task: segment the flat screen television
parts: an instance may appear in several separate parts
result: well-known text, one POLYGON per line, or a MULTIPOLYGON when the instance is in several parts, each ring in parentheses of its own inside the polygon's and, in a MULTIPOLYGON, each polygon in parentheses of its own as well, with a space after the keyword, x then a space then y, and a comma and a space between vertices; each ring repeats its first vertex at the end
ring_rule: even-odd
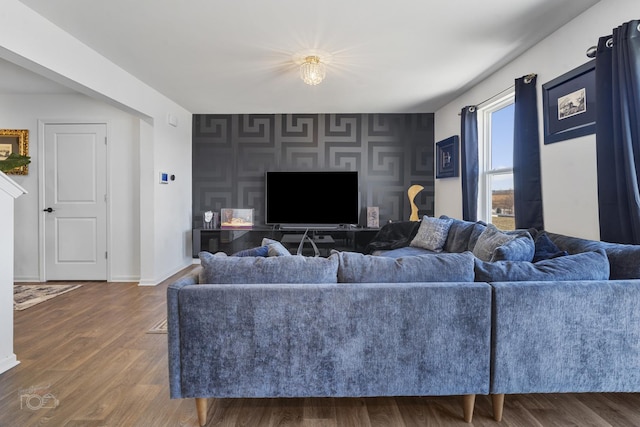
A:
POLYGON ((330 228, 348 224, 358 224, 359 218, 359 204, 358 171, 302 171, 298 172, 290 171, 267 171, 265 182, 265 210, 266 214, 265 223, 269 225, 278 225, 283 228, 306 228, 323 227, 330 228))

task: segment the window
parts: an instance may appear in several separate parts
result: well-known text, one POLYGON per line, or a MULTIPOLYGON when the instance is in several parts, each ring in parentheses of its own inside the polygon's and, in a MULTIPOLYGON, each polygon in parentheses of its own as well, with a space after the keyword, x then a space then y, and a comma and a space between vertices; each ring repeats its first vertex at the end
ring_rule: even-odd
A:
POLYGON ((514 104, 514 94, 510 93, 485 106, 478 109, 479 163, 478 218, 488 223, 492 223, 498 228, 504 230, 511 230, 515 228, 513 165, 514 104))

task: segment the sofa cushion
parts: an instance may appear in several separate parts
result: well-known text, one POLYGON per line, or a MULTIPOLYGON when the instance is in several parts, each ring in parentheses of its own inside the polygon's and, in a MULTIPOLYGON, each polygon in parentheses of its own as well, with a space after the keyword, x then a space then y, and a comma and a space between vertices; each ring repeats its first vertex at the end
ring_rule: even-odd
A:
POLYGON ((504 232, 498 229, 492 224, 488 224, 485 229, 479 237, 473 250, 473 254, 483 261, 489 261, 491 262, 503 260, 518 261, 532 261, 535 250, 534 242, 529 233, 523 230, 518 230, 511 232, 504 232))
POLYGON ((473 251, 478 238, 486 227, 486 224, 480 221, 474 222, 450 218, 445 215, 441 215, 439 219, 451 219, 452 221, 444 247, 444 251, 454 253, 461 253, 467 251, 473 251))
POLYGON ((600 250, 544 260, 534 263, 522 261, 505 261, 487 262, 479 259, 475 259, 475 280, 482 282, 534 281, 556 281, 579 280, 605 280, 609 279, 610 268, 608 259, 604 250, 600 250))
POLYGON ((443 253, 395 258, 381 257, 351 252, 339 252, 338 283, 392 283, 421 282, 469 282, 474 280, 474 257, 471 251, 459 254, 443 253))
POLYGON ((636 279, 640 279, 640 245, 612 243, 585 239, 548 232, 549 236, 554 243, 562 250, 566 250, 570 254, 572 254, 601 249, 605 250, 609 259, 610 267, 610 278, 613 280, 636 279))
POLYGON ((199 256, 202 264, 202 270, 200 274, 199 283, 204 284, 249 284, 272 283, 337 283, 338 255, 333 255, 327 258, 315 257, 306 257, 297 255, 274 257, 224 257, 216 256, 208 252, 200 252, 199 256))
POLYGON ((416 235, 410 243, 410 247, 416 247, 425 249, 436 252, 441 252, 446 241, 451 224, 454 220, 450 219, 445 219, 429 217, 425 215, 422 220, 416 235))
POLYGON ((373 255, 385 257, 397 258, 409 256, 423 255, 439 253, 418 247, 405 246, 405 247, 389 250, 385 250, 375 251, 371 254, 373 255))

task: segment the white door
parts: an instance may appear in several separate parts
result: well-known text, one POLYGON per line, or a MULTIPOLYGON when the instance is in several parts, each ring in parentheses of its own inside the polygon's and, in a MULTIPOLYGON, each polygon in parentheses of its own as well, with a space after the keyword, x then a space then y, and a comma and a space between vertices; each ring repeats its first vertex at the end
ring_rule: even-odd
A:
POLYGON ((45 215, 45 280, 107 280, 106 205, 106 124, 44 124, 44 168, 45 206, 42 214, 45 215))

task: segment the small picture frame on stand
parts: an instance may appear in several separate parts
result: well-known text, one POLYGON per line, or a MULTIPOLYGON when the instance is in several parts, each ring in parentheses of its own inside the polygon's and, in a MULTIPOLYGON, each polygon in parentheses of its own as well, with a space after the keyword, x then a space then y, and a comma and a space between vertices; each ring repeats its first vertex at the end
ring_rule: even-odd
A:
POLYGON ((367 207, 367 228, 379 228, 379 207, 373 207, 369 206, 371 207, 367 207))
POLYGON ((247 228, 249 229, 253 227, 253 209, 225 208, 221 209, 221 229, 240 229, 247 228))

